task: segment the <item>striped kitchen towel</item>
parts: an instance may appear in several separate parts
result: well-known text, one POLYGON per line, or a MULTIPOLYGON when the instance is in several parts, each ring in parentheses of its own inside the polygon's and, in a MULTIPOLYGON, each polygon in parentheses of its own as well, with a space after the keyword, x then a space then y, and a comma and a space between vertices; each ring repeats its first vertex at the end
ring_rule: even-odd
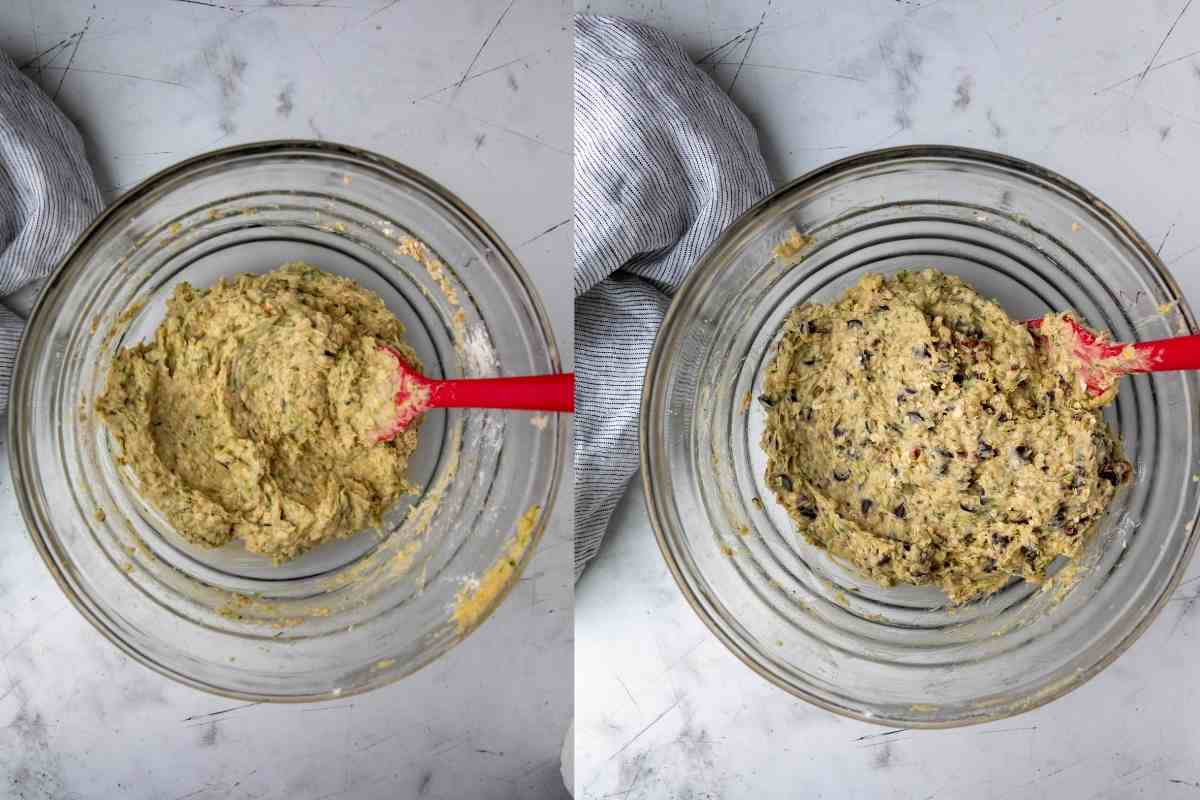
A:
POLYGON ((579 16, 575 20, 574 181, 575 255, 576 405, 575 578, 598 550, 613 511, 638 465, 638 416, 645 367, 670 298, 704 250, 741 213, 769 193, 772 187, 753 127, 710 77, 693 64, 680 46, 657 29, 618 18, 579 16))
MULTIPOLYGON (((85 155, 83 142, 76 128, 35 83, 23 74, 7 55, 0 53, 0 298, 4 298, 37 279, 47 276, 102 207, 101 194, 85 155)), ((0 414, 6 409, 15 358, 25 320, 0 303, 0 414)))

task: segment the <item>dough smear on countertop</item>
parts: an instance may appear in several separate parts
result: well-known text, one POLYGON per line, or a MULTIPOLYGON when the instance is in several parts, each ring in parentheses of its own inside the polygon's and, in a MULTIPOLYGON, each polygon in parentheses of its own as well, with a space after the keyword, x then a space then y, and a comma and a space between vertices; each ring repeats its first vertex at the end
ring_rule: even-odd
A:
POLYGON ((387 443, 375 441, 394 413, 395 360, 378 346, 387 343, 419 370, 415 354, 402 340, 404 328, 378 296, 354 282, 296 261, 262 276, 243 275, 201 291, 184 282, 175 289, 153 340, 118 351, 96 408, 120 447, 119 462, 130 466, 140 482, 138 488, 186 540, 214 548, 240 539, 248 550, 284 562, 319 544, 379 524, 383 513, 402 495, 417 492, 405 477, 407 461, 419 441, 415 424, 387 443))
POLYGON ((868 275, 833 305, 803 304, 790 313, 762 384, 767 421, 761 444, 769 459, 765 480, 807 540, 846 560, 878 584, 934 584, 957 604, 992 593, 1016 577, 1040 583, 1056 556, 1075 557, 1132 469, 1093 399, 1063 372, 1052 351, 960 279, 928 270, 887 276, 868 275))

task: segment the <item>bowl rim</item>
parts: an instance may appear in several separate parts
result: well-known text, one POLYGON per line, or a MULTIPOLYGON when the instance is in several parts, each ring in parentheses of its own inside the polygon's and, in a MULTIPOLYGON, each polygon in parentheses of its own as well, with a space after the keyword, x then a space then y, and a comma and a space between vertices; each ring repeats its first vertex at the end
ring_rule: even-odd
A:
MULTIPOLYGON (((78 236, 47 277, 29 313, 14 362, 6 430, 10 447, 17 442, 21 418, 13 401, 24 393, 31 347, 27 333, 54 288, 64 280, 67 269, 87 241, 112 218, 151 191, 178 176, 199 167, 241 157, 289 154, 351 157, 399 174, 447 205, 478 229, 485 240, 504 258, 525 295, 547 346, 547 355, 554 373, 563 371, 556 339, 540 294, 523 265, 497 232, 455 193, 423 173, 396 160, 364 148, 323 140, 297 139, 271 139, 240 144, 202 152, 152 173, 109 203, 78 236)), ((427 657, 415 659, 411 669, 382 671, 378 682, 363 684, 350 689, 301 694, 269 694, 234 690, 201 681, 149 657, 109 628, 108 622, 71 588, 34 519, 28 487, 35 477, 23 474, 22 459, 10 453, 9 470, 25 530, 62 594, 101 635, 133 660, 178 683, 212 694, 232 699, 287 704, 343 699, 392 684, 417 672, 451 651, 486 622, 505 600, 537 550, 555 505, 567 463, 567 442, 560 422, 555 429, 554 468, 545 500, 520 560, 485 612, 470 627, 459 632, 449 646, 427 657)))
POLYGON ((666 333, 678 323, 682 298, 686 298, 751 225, 770 212, 778 202, 827 178, 867 166, 914 159, 965 161, 1022 172, 1068 193, 1116 227, 1179 301, 1177 308, 1192 334, 1197 333, 1196 319, 1182 289, 1150 244, 1115 210, 1083 186, 1047 168, 1019 158, 986 150, 953 145, 919 144, 869 150, 823 164, 786 183, 739 215, 702 253, 674 295, 656 337, 644 375, 639 420, 640 470, 647 513, 659 550, 678 588, 701 621, 734 656, 763 678, 793 696, 841 716, 877 725, 915 729, 945 729, 986 723, 1026 713, 1054 701, 1089 681, 1127 651, 1158 617, 1189 567, 1198 541, 1197 533, 1200 511, 1188 523, 1188 538, 1178 565, 1155 600, 1129 632, 1093 664, 1065 679, 1045 686, 1031 698, 1001 706, 999 711, 975 717, 945 721, 918 721, 865 714, 827 700, 800 687, 792 686, 765 669, 743 651, 739 642, 720 627, 691 588, 666 534, 667 524, 651 467, 651 428, 657 421, 650 416, 657 389, 654 379, 670 355, 665 349, 666 333))

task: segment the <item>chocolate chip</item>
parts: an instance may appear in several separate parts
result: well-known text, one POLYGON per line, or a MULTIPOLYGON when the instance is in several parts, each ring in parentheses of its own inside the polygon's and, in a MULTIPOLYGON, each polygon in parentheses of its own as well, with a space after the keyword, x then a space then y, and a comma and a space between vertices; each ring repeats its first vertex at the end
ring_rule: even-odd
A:
POLYGON ((869 513, 873 505, 873 501, 869 499, 862 499, 860 504, 861 512, 864 516, 869 513))
POLYGON ((824 334, 829 333, 829 329, 822 328, 815 321, 808 321, 801 326, 802 332, 809 334, 824 334))
POLYGON ((846 321, 847 328, 863 328, 863 322, 858 319, 850 319, 846 321))
POLYGON ((762 394, 757 398, 760 403, 764 406, 768 408, 772 408, 776 405, 776 401, 772 398, 766 394, 762 394))
POLYGON ((1109 482, 1115 486, 1123 484, 1129 477, 1131 471, 1131 467, 1127 462, 1121 461, 1110 461, 1100 470, 1098 474, 1100 478, 1109 482))
POLYGON ((1007 546, 1012 539, 1008 536, 993 532, 991 535, 992 544, 1002 548, 1007 546))
POLYGON ((833 438, 840 438, 844 436, 846 432, 838 423, 834 423, 832 430, 832 434, 833 438))
POLYGON ((797 509, 797 514, 810 520, 816 520, 818 513, 816 508, 811 506, 805 506, 797 509))
POLYGON ((940 394, 943 389, 942 384, 937 382, 931 382, 930 389, 933 394, 940 394))
POLYGON ((868 351, 861 351, 859 357, 859 366, 865 369, 868 368, 871 360, 871 353, 868 351))
POLYGON ((977 450, 978 457, 982 459, 990 459, 996 455, 996 450, 986 442, 982 440, 980 440, 977 450))
POLYGON ((1027 445, 1018 445, 1014 450, 1019 459, 1026 463, 1031 463, 1033 456, 1033 451, 1027 445))
POLYGON ((776 482, 786 491, 792 491, 794 487, 790 476, 781 474, 776 476, 776 482))
POLYGON ((952 378, 953 382, 957 385, 961 386, 965 379, 965 375, 960 371, 954 374, 952 378))
POLYGON ((960 509, 968 513, 974 514, 978 512, 978 508, 971 506, 964 502, 960 502, 960 509))
POLYGON ((835 481, 844 482, 850 478, 850 472, 847 470, 833 469, 832 476, 835 481))
POLYGON ((899 504, 893 509, 893 513, 897 518, 901 519, 905 519, 907 515, 907 510, 905 504, 899 504))
POLYGON ((913 423, 922 423, 926 420, 921 413, 916 411, 909 411, 907 415, 908 420, 913 423))
POLYGON ((884 554, 877 562, 877 566, 884 566, 891 562, 891 556, 884 554))

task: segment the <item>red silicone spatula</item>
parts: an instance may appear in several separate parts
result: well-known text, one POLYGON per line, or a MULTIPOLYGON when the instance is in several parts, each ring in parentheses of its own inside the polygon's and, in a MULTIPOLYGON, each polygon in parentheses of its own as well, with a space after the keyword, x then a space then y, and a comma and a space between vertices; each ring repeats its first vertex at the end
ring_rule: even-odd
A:
POLYGON ((420 415, 433 408, 482 408, 560 412, 574 412, 574 373, 531 376, 443 380, 430 379, 412 370, 396 350, 383 344, 379 349, 393 356, 397 364, 398 380, 395 397, 397 414, 393 424, 379 435, 378 441, 388 441, 405 429, 420 415))
MULTIPOLYGON (((1080 362, 1081 376, 1087 386, 1089 393, 1096 396, 1104 394, 1123 374, 1179 370, 1200 369, 1200 335, 1191 335, 1130 344, 1111 342, 1100 338, 1093 332, 1068 316, 1064 318, 1075 334, 1074 353, 1080 362)), ((1041 318, 1024 322, 1035 335, 1042 326, 1041 318)))

